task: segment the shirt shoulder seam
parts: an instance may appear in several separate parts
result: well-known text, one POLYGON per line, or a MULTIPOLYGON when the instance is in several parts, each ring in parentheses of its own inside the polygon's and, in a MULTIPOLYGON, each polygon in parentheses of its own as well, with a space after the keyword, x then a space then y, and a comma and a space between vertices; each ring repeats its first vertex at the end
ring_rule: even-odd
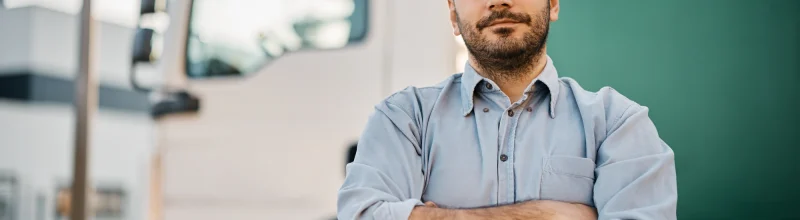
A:
MULTIPOLYGON (((407 109, 402 108, 402 107, 387 100, 386 103, 387 105, 391 105, 391 106, 399 109, 408 116, 408 117, 413 119, 414 118, 410 113, 405 110, 407 109)), ((383 114, 388 117, 389 115, 381 109, 380 108, 376 108, 383 114)))
POLYGON ((619 114, 611 125, 613 126, 608 129, 607 128, 606 136, 609 136, 612 131, 612 129, 618 127, 621 119, 629 110, 637 104, 634 103, 630 103, 621 114, 619 114))

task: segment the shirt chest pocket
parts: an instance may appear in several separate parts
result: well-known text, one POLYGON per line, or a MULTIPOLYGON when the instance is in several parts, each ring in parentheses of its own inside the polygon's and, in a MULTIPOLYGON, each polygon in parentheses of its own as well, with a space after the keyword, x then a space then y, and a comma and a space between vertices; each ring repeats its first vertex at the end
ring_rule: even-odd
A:
POLYGON ((593 192, 595 176, 594 175, 595 164, 593 160, 587 158, 563 156, 552 156, 544 160, 544 168, 542 173, 540 193, 542 200, 553 200, 593 205, 593 192))

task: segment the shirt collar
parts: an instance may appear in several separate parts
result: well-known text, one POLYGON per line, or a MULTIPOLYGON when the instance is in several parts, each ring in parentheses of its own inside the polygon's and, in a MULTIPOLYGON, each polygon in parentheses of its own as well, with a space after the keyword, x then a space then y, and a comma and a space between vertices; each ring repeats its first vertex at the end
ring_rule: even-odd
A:
MULTIPOLYGON (((474 104, 473 101, 475 89, 480 82, 485 80, 488 84, 490 81, 477 73, 468 62, 465 65, 464 72, 462 75, 462 83, 461 90, 463 115, 466 116, 473 111, 474 104)), ((550 114, 551 118, 555 118, 555 107, 559 96, 560 86, 557 72, 550 57, 546 55, 547 59, 546 66, 536 79, 529 85, 532 86, 536 84, 536 82, 540 82, 546 86, 550 94, 550 114)), ((530 86, 526 91, 526 92, 530 90, 530 86)))

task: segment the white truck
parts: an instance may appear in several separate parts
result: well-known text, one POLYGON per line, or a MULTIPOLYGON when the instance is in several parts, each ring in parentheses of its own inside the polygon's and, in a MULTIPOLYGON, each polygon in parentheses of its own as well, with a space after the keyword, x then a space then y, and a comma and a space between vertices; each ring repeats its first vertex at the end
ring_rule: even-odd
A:
MULTIPOLYGON (((357 140, 375 104, 395 91, 410 85, 432 85, 459 71, 466 60, 465 49, 453 36, 449 25, 446 1, 416 0, 142 0, 141 27, 156 30, 147 31, 104 21, 96 22, 96 68, 100 81, 99 108, 93 123, 89 180, 97 190, 105 193, 103 210, 94 219, 124 220, 283 219, 328 219, 335 215, 337 191, 343 180, 346 152, 357 140), (135 67, 134 79, 146 93, 131 92, 129 81, 131 66, 135 67), (131 48, 137 61, 153 60, 131 64, 131 48)), ((78 0, 5 0, 6 5, 26 3, 68 5, 69 13, 44 7, 30 6, 0 9, 0 220, 37 220, 66 219, 63 194, 69 187, 72 170, 74 115, 71 103, 78 48, 78 17, 72 4, 78 0)), ((124 4, 96 1, 123 11, 124 4)))
POLYGON ((184 89, 200 101, 199 111, 182 114, 166 114, 157 120, 157 150, 161 163, 154 172, 159 172, 153 203, 153 215, 169 220, 238 219, 323 219, 335 216, 337 191, 343 181, 346 149, 356 142, 374 105, 393 92, 410 85, 432 85, 457 72, 464 64, 465 50, 454 37, 450 28, 446 1, 416 0, 393 1, 375 0, 189 0, 170 2, 168 9, 169 23, 163 38, 164 47, 157 63, 157 72, 164 75, 164 87, 184 89))

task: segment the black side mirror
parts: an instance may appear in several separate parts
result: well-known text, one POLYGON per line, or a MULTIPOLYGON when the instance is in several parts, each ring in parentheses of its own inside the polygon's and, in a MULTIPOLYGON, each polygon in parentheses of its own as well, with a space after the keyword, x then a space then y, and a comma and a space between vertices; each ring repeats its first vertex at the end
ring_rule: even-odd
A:
POLYGON ((140 14, 144 14, 155 13, 156 11, 156 1, 158 0, 141 0, 140 7, 140 14))
POLYGON ((156 58, 153 53, 153 40, 155 33, 153 29, 147 29, 139 28, 136 32, 134 40, 133 49, 133 53, 132 60, 134 64, 142 62, 149 63, 156 58))
MULTIPOLYGON (((139 27, 136 32, 133 45, 131 70, 129 76, 129 80, 134 90, 146 93, 155 93, 160 94, 160 100, 156 101, 151 107, 151 117, 158 118, 171 114, 180 113, 195 113, 199 111, 200 107, 200 99, 187 91, 183 89, 178 89, 163 87, 150 88, 139 85, 136 79, 136 73, 135 68, 138 63, 151 63, 159 58, 161 48, 154 45, 155 41, 158 37, 153 29, 139 27)), ((167 6, 167 0, 141 0, 140 11, 140 15, 147 16, 166 10, 167 6)))

